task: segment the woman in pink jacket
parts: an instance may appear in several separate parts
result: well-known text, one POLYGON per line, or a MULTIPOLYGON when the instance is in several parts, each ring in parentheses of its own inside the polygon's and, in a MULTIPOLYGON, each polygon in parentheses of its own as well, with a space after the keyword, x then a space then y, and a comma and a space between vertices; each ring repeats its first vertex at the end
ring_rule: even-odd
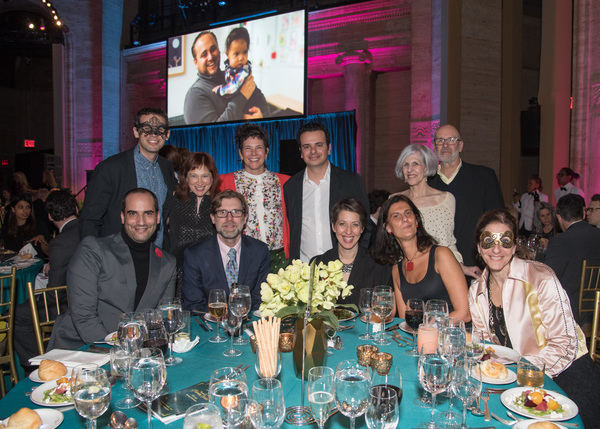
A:
POLYGON ((483 330, 487 341, 512 348, 522 355, 531 355, 533 363, 546 363, 546 375, 551 377, 579 407, 581 417, 586 427, 593 427, 600 419, 596 398, 600 388, 600 374, 589 357, 584 335, 574 319, 567 295, 552 269, 541 263, 521 259, 515 255, 518 226, 516 219, 506 210, 493 210, 485 213, 480 219, 476 228, 477 245, 479 256, 486 268, 480 278, 471 285, 469 292, 469 303, 473 326, 483 330))

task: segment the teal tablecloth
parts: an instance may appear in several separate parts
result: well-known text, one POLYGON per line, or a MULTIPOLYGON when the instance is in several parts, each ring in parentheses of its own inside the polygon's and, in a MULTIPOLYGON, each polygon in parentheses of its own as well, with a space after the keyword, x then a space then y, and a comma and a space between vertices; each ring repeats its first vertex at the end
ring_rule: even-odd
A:
MULTIPOLYGON (((30 267, 22 268, 17 270, 16 279, 16 304, 27 302, 28 298, 27 286, 27 282, 35 283, 35 279, 37 275, 41 270, 43 266, 43 262, 40 258, 35 258, 34 262, 30 267)), ((5 293, 9 293, 9 289, 7 288, 5 293)), ((4 298, 8 301, 8 296, 4 298)))
MULTIPOLYGON (((258 378, 254 369, 255 357, 249 345, 239 347, 243 352, 242 356, 231 358, 223 357, 222 352, 228 348, 229 343, 213 344, 206 340, 215 333, 205 333, 196 322, 192 322, 192 337, 200 336, 200 342, 191 352, 179 355, 183 360, 182 364, 168 368, 168 383, 171 393, 201 381, 208 381, 212 370, 225 366, 250 365, 246 373, 249 386, 258 378)), ((401 370, 403 378, 403 397, 400 407, 400 420, 398 428, 414 428, 421 422, 429 420, 430 409, 415 407, 412 402, 420 393, 416 367, 417 358, 405 355, 406 347, 400 348, 393 342, 390 346, 380 347, 381 351, 391 352, 394 357, 394 362, 401 370)), ((27 379, 18 383, 0 403, 0 418, 7 417, 22 407, 38 408, 25 394, 37 385, 27 379)), ((300 380, 295 377, 291 353, 282 354, 282 370, 279 377, 284 389, 286 406, 300 405, 301 399, 300 380)), ((333 356, 328 359, 327 366, 334 368, 339 361, 347 359, 356 359, 356 347, 366 342, 358 340, 358 335, 364 332, 365 324, 357 320, 355 329, 341 333, 344 343, 343 350, 334 352, 333 356)), ((110 408, 98 421, 98 427, 106 427, 111 413, 116 410, 113 404, 125 395, 119 381, 113 389, 110 408)), ((64 412, 63 428, 85 427, 85 421, 73 410, 64 412)), ((467 424, 473 427, 491 426, 499 428, 508 427, 494 420, 486 423, 482 417, 476 417, 468 413, 467 424)), ((325 428, 349 428, 349 419, 338 413, 326 422, 325 428)), ((490 410, 505 418, 505 408, 500 401, 500 394, 490 395, 490 410)), ((137 418, 140 428, 147 428, 146 413, 140 409, 124 410, 129 417, 137 418)), ((155 419, 154 427, 182 428, 183 419, 165 426, 155 419)), ((562 393, 561 389, 547 376, 545 388, 562 393)), ((448 406, 447 398, 440 397, 441 403, 436 409, 445 412, 448 406)), ((357 419, 357 428, 367 428, 363 416, 357 419)), ((578 415, 572 421, 578 423, 582 429, 584 427, 578 415)), ((516 383, 505 386, 493 386, 510 388, 516 387, 516 383)), ((283 428, 295 427, 284 423, 283 428)), ((393 323, 398 323, 402 319, 396 319, 393 323)), ((517 370, 511 365, 512 371, 517 370)))

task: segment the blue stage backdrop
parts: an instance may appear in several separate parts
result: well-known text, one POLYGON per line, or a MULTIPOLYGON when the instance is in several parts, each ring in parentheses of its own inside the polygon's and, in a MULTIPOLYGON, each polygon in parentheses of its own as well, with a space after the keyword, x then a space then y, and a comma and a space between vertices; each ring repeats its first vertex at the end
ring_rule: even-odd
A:
MULTIPOLYGON (((323 124, 329 129, 331 137, 331 153, 329 159, 335 165, 346 170, 356 172, 356 140, 355 111, 313 115, 309 115, 305 118, 265 121, 259 123, 268 133, 270 140, 270 149, 266 164, 268 169, 275 172, 279 172, 280 140, 295 139, 298 130, 305 122, 319 122, 323 124)), ((237 147, 234 139, 235 129, 241 124, 217 125, 172 129, 167 143, 179 147, 184 147, 193 152, 201 151, 210 154, 215 160, 219 174, 223 174, 239 170, 241 166, 237 147)))

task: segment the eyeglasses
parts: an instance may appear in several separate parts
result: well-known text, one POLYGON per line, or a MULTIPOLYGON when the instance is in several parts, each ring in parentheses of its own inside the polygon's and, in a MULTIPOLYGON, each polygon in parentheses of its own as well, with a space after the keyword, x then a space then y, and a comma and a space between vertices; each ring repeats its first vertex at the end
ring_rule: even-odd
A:
POLYGON ((434 142, 436 146, 441 147, 445 145, 443 144, 447 144, 449 146, 456 146, 461 140, 460 138, 452 137, 448 138, 435 138, 434 142))
POLYGON ((600 207, 594 207, 596 208, 590 207, 585 209, 586 213, 592 213, 596 210, 600 210, 600 207))
POLYGON ((217 218, 225 218, 230 214, 231 214, 233 218, 238 218, 242 217, 245 212, 243 211, 245 210, 235 209, 230 211, 222 209, 214 211, 217 218))
POLYGON ((569 176, 568 175, 568 174, 563 172, 559 172, 557 175, 557 177, 569 176))

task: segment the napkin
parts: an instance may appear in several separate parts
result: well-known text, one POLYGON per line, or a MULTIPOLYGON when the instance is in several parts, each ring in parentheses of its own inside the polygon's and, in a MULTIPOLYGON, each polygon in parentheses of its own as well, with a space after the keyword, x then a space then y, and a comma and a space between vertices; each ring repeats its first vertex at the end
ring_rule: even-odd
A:
POLYGON ((191 341, 187 339, 180 339, 174 342, 172 346, 172 348, 173 352, 178 353, 184 353, 188 352, 199 343, 199 338, 197 335, 196 338, 192 341, 191 341))
POLYGON ((31 243, 29 243, 23 247, 18 253, 19 257, 21 257, 25 254, 31 254, 32 256, 32 258, 38 254, 31 243))
POLYGON ((40 364, 43 359, 53 360, 62 362, 66 367, 74 367, 81 364, 96 364, 100 366, 107 364, 110 360, 110 356, 107 354, 101 354, 70 350, 58 349, 54 349, 44 354, 30 359, 29 363, 35 366, 40 364))

